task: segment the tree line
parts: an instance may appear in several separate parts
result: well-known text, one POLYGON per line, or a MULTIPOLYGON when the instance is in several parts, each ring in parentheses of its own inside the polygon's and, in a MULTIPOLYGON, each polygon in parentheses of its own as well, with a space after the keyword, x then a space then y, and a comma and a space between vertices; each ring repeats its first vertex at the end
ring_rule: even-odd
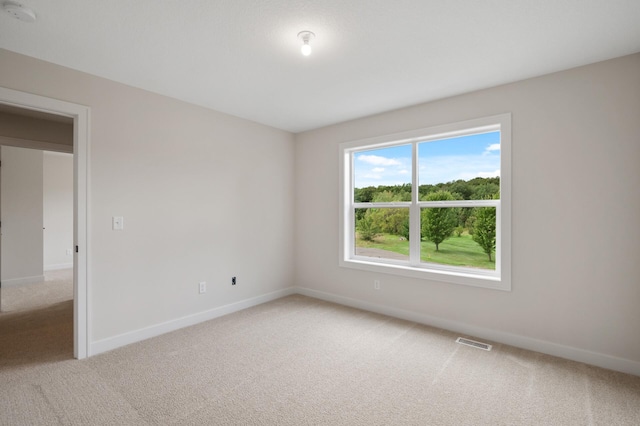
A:
MULTIPOLYGON (((496 209, 492 207, 462 207, 460 208, 426 208, 421 210, 421 240, 432 241, 437 252, 441 243, 454 235, 461 236, 466 231, 488 256, 490 262, 495 249, 496 231, 496 209)), ((419 185, 419 200, 424 201, 499 199, 499 177, 483 178, 478 177, 467 181, 460 180, 432 185, 419 185)), ((396 235, 409 241, 409 208, 369 208, 367 209, 356 209, 356 229, 360 238, 366 241, 372 241, 381 233, 396 235)), ((354 202, 384 202, 411 201, 411 184, 401 184, 403 185, 356 188, 354 192, 354 202)))
MULTIPOLYGON (((458 180, 444 183, 421 185, 418 188, 420 200, 421 199, 431 193, 439 191, 446 191, 452 194, 456 199, 463 200, 480 200, 490 198, 499 193, 500 181, 500 177, 484 178, 478 177, 467 181, 463 180, 458 180)), ((393 194, 395 201, 411 201, 411 193, 412 185, 409 183, 405 184, 388 186, 383 185, 375 187, 371 186, 360 188, 355 188, 354 193, 354 202, 374 202, 377 195, 386 192, 393 194)))

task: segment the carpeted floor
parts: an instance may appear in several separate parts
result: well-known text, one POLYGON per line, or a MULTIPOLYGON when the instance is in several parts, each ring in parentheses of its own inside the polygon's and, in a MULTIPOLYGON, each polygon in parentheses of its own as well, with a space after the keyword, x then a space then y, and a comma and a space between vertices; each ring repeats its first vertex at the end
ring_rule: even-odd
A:
POLYGON ((71 340, 55 341, 57 334, 67 336, 71 325, 57 326, 53 324, 70 322, 71 304, 66 302, 27 313, 0 315, 0 425, 66 424, 77 425, 499 425, 640 425, 640 378, 498 344, 490 352, 455 344, 456 334, 297 295, 278 300, 81 361, 70 359, 71 340))
MULTIPOLYGON (((71 359, 73 355, 73 272, 71 269, 48 271, 43 282, 16 287, 2 288, 0 319, 0 378, 5 369, 22 365, 34 365, 40 363, 71 359)), ((1 382, 0 389, 3 389, 1 382)))
POLYGON ((0 301, 0 315, 22 311, 26 311, 49 306, 61 302, 69 301, 73 299, 73 269, 64 269, 62 270, 47 271, 45 275, 45 281, 37 283, 14 287, 10 287, 2 288, 2 297, 0 301))

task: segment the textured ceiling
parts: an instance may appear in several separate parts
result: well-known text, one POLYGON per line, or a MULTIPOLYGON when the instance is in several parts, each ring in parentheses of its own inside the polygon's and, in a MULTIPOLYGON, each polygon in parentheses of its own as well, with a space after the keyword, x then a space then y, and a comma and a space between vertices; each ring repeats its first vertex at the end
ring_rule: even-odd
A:
POLYGON ((21 2, 39 15, 35 24, 17 21, 4 12, 0 16, 0 47, 293 132, 299 132, 355 118, 629 54, 640 51, 640 0, 328 0, 324 1, 280 0, 135 0, 25 0, 21 2), (300 30, 310 30, 316 33, 311 57, 302 57, 296 35, 300 30))

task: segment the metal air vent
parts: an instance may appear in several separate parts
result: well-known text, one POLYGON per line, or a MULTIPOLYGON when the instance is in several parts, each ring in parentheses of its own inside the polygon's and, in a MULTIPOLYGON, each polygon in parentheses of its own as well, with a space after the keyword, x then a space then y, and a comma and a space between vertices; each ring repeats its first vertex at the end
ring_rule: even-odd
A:
POLYGON ((490 351, 492 347, 493 346, 488 344, 468 339, 460 337, 456 340, 457 343, 489 351, 490 351))

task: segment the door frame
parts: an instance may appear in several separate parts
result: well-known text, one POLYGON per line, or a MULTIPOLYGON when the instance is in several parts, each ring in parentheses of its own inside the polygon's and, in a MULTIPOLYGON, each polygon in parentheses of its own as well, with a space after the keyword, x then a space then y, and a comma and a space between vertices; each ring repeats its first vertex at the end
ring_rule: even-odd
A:
POLYGON ((73 118, 74 194, 74 288, 74 358, 81 359, 91 356, 91 327, 90 279, 88 259, 88 254, 90 246, 89 229, 89 164, 90 118, 90 107, 6 88, 0 86, 0 103, 26 109, 30 109, 73 118))

